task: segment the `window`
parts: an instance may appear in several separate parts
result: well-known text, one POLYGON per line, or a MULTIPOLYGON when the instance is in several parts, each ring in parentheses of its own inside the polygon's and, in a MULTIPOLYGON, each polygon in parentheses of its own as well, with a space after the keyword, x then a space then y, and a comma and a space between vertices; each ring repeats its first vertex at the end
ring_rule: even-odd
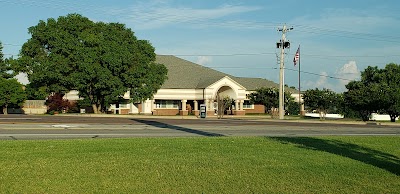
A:
POLYGON ((156 108, 160 108, 173 109, 178 109, 179 107, 179 101, 173 100, 156 100, 155 102, 156 104, 156 108))
POLYGON ((254 109, 254 105, 250 103, 250 101, 249 100, 245 100, 243 104, 243 108, 246 109, 254 109))
POLYGON ((123 108, 124 109, 128 108, 128 104, 119 104, 119 108, 123 108))

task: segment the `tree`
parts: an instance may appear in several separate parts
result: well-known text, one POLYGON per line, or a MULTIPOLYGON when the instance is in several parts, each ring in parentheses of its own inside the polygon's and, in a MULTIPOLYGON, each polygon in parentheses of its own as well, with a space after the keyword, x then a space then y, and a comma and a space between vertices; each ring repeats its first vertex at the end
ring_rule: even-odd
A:
POLYGON ((299 102, 294 101, 296 100, 292 100, 288 103, 287 107, 287 111, 286 109, 288 115, 298 115, 300 112, 299 102))
POLYGON ((25 100, 26 98, 25 92, 24 92, 22 84, 21 84, 15 79, 8 79, 0 78, 0 105, 3 109, 3 113, 6 114, 8 113, 8 107, 13 106, 21 106, 25 100))
POLYGON ((383 75, 383 83, 381 83, 381 88, 385 91, 383 96, 382 94, 381 98, 383 103, 382 102, 384 112, 390 115, 391 122, 395 122, 395 119, 400 116, 400 65, 394 64, 395 63, 391 63, 386 65, 382 75, 383 75))
MULTIPOLYGON (((254 104, 260 104, 264 105, 267 110, 270 110, 275 108, 279 106, 279 89, 275 88, 271 88, 261 87, 263 88, 259 88, 254 92, 249 94, 248 97, 251 103, 254 104)), ((285 92, 285 97, 284 101, 285 107, 289 107, 292 102, 294 102, 294 98, 292 97, 290 92, 285 92)), ((275 113, 271 112, 272 116, 273 115, 275 113)))
POLYGON ((56 111, 61 113, 63 110, 67 110, 69 108, 70 104, 68 100, 64 99, 63 98, 63 94, 57 93, 55 93, 50 96, 49 97, 46 101, 46 103, 45 103, 48 108, 48 113, 52 113, 56 111))
POLYGON ((218 92, 217 96, 218 112, 217 111, 218 119, 221 119, 223 117, 225 110, 226 110, 230 107, 232 106, 233 100, 233 99, 228 96, 221 96, 218 92))
POLYGON ((345 103, 347 106, 359 113, 364 121, 369 120, 370 114, 374 112, 379 113, 384 113, 389 114, 392 122, 400 115, 400 66, 391 62, 383 69, 378 69, 378 67, 374 67, 368 66, 365 70, 361 72, 361 81, 353 81, 346 85, 348 91, 344 93, 345 103))
POLYGON ((326 114, 330 112, 337 112, 340 105, 341 99, 341 95, 337 94, 329 89, 325 89, 325 88, 321 90, 317 88, 315 89, 310 89, 304 92, 304 93, 303 97, 305 106, 308 111, 317 111, 320 115, 320 119, 325 119, 326 114))
POLYGON ((20 54, 19 65, 19 70, 28 74, 29 81, 36 86, 46 86, 50 92, 64 93, 74 89, 79 91, 79 96, 89 99, 95 112, 104 111, 107 105, 123 96, 125 92, 129 91, 133 100, 137 101, 149 98, 159 89, 166 78, 167 70, 164 65, 155 63, 154 47, 146 40, 138 40, 131 29, 126 28, 123 24, 114 23, 92 22, 87 18, 77 14, 71 14, 55 19, 51 18, 46 21, 41 21, 35 26, 29 28, 29 32, 32 36, 23 46, 20 54))
POLYGON ((34 83, 29 83, 28 85, 27 83, 25 90, 27 97, 28 100, 44 100, 49 96, 49 92, 47 91, 47 87, 45 86, 36 86, 32 84, 34 83))
POLYGON ((349 90, 344 93, 344 105, 346 108, 349 107, 349 109, 356 111, 363 121, 368 121, 371 113, 376 112, 380 109, 379 98, 382 97, 378 95, 380 90, 377 84, 367 84, 367 85, 360 81, 350 81, 345 87, 349 90))
POLYGON ((16 75, 13 70, 11 63, 12 63, 12 59, 11 58, 7 59, 4 59, 4 55, 2 50, 3 48, 1 41, 0 44, 0 77, 3 78, 7 79, 12 78, 16 75))
POLYGON ((269 88, 261 87, 263 88, 259 88, 254 92, 249 94, 248 97, 251 103, 254 104, 261 104, 265 106, 267 110, 270 110, 271 108, 275 108, 279 106, 279 90, 275 88, 269 88))

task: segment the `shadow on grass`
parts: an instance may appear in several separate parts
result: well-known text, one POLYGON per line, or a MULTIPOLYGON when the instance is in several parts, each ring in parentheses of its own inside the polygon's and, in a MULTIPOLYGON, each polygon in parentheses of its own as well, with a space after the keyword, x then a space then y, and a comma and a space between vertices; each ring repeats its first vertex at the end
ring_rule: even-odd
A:
POLYGON ((185 132, 200 135, 210 137, 217 137, 224 136, 224 135, 216 133, 212 133, 198 130, 182 127, 168 124, 156 121, 149 120, 135 119, 131 119, 134 121, 148 125, 160 128, 170 129, 185 132))
POLYGON ((309 137, 269 137, 269 138, 280 142, 285 144, 290 143, 296 144, 298 147, 308 149, 322 151, 337 155, 346 157, 368 164, 372 165, 390 172, 400 177, 400 159, 396 156, 376 150, 364 147, 354 144, 344 142, 336 140, 328 140, 320 139, 309 137))

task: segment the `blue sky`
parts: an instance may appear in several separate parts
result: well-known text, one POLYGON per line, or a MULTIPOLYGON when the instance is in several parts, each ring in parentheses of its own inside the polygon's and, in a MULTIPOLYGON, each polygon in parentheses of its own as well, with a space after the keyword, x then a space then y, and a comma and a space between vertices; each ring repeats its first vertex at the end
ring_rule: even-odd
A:
POLYGON ((165 0, 121 1, 89 0, 85 1, 59 0, 0 0, 0 26, 0 40, 4 45, 3 54, 17 56, 22 44, 31 37, 27 32, 27 28, 36 25, 38 21, 78 12, 94 21, 115 22, 123 23, 134 31, 137 38, 149 40, 156 49, 156 53, 174 55, 211 68, 240 77, 261 77, 277 82, 279 73, 276 54, 280 52, 274 46, 281 36, 277 29, 285 24, 295 29, 286 34, 292 45, 285 58, 285 84, 298 87, 298 72, 292 61, 298 45, 301 45, 301 80, 302 90, 313 88, 327 88, 340 92, 345 90, 344 85, 350 80, 359 79, 361 71, 368 66, 384 67, 389 62, 400 63, 400 1, 390 0, 383 1, 375 0, 337 0, 333 1, 301 0, 272 1, 264 0, 201 0, 196 1, 186 0, 165 0))

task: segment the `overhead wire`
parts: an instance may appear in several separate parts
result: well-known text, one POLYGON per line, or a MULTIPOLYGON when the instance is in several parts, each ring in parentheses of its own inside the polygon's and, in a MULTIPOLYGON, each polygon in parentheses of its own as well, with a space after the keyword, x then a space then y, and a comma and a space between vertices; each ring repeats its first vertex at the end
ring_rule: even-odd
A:
MULTIPOLYGON (((384 35, 364 33, 350 31, 331 29, 322 28, 304 25, 294 25, 297 31, 309 34, 315 34, 333 36, 347 38, 352 38, 375 41, 388 41, 389 38, 391 42, 399 43, 400 41, 397 41, 400 37, 384 35)), ((192 24, 209 26, 228 27, 232 27, 239 28, 237 27, 250 28, 274 28, 282 23, 274 22, 268 22, 234 21, 219 21, 212 19, 209 22, 208 19, 200 18, 194 16, 190 16, 185 20, 181 21, 180 23, 192 24)), ((44 3, 39 4, 38 1, 18 1, 20 2, 5 0, 0 0, 2 2, 11 3, 17 5, 21 5, 41 7, 47 7, 59 9, 68 9, 88 12, 104 14, 104 9, 92 7, 90 9, 75 3, 73 7, 66 6, 59 1, 49 0, 44 3)), ((358 56, 334 55, 301 54, 305 56, 316 58, 332 58, 329 60, 343 60, 335 58, 373 58, 396 57, 400 56, 400 55, 360 55, 358 56)), ((180 54, 178 53, 170 55, 191 57, 200 56, 227 57, 236 56, 250 56, 273 55, 276 53, 268 52, 266 53, 243 53, 221 54, 180 54)), ((144 17, 149 21, 152 19, 156 19, 160 21, 169 22, 167 21, 173 22, 181 18, 181 16, 173 13, 165 14, 167 13, 150 13, 153 15, 148 15, 144 17)), ((334 79, 349 80, 344 78, 339 78, 310 72, 300 71, 303 73, 314 75, 323 76, 334 79)), ((107 13, 116 16, 121 16, 117 11, 125 12, 126 8, 107 13)), ((2 45, 13 46, 23 46, 21 45, 5 43, 2 45)), ((124 16, 128 18, 136 16, 132 16, 124 16)), ((225 67, 228 68, 237 68, 235 67, 225 67)), ((3 54, 6 55, 13 55, 11 54, 3 54)), ((347 59, 342 61, 348 61, 347 59)))
MULTIPOLYGON (((108 11, 107 15, 111 15, 128 18, 141 18, 147 21, 159 21, 179 23, 184 23, 202 25, 210 26, 229 27, 257 28, 261 27, 266 28, 275 28, 283 23, 279 22, 249 21, 230 21, 222 20, 218 21, 212 18, 199 18, 195 15, 185 15, 185 19, 182 19, 182 15, 180 14, 161 12, 149 12, 143 18, 143 13, 135 13, 130 10, 130 16, 120 14, 123 12, 127 12, 127 7, 122 9, 114 9, 114 11, 108 11), (208 21, 213 20, 215 21, 208 21)), ((296 27, 296 31, 300 32, 333 36, 339 37, 360 39, 378 41, 388 41, 389 38, 391 42, 399 43, 400 36, 395 36, 383 35, 342 30, 324 28, 299 24, 291 25, 296 27)), ((68 7, 61 1, 48 0, 44 2, 40 1, 40 2, 34 0, 26 1, 22 0, 16 1, 4 0, 0 0, 0 2, 5 2, 14 4, 41 7, 45 7, 76 10, 81 11, 104 14, 105 9, 98 7, 97 8, 92 5, 88 6, 89 5, 82 6, 82 4, 72 3, 73 7, 69 2, 68 7)))
MULTIPOLYGON (((122 17, 131 18, 131 17, 144 19, 148 21, 158 21, 176 23, 181 23, 201 25, 208 26, 244 28, 275 28, 282 23, 277 22, 249 21, 230 21, 222 20, 218 21, 212 18, 199 18, 195 15, 186 16, 182 21, 182 15, 172 13, 158 12, 153 12, 149 13, 143 17, 143 13, 137 14, 130 12, 131 16, 121 15, 121 12, 127 11, 125 7, 122 11, 110 11, 106 14, 122 17)), ((340 37, 377 41, 388 41, 389 38, 391 42, 399 43, 400 36, 392 36, 357 32, 333 29, 329 29, 305 25, 298 24, 296 25, 292 25, 296 27, 296 31, 307 33, 340 37)), ((72 10, 78 10, 87 12, 100 13, 104 15, 105 9, 97 7, 90 6, 90 9, 86 8, 89 6, 83 6, 75 3, 73 7, 67 6, 60 1, 56 1, 52 0, 44 2, 18 0, 20 1, 0 0, 0 2, 5 2, 14 4, 41 7, 47 7, 64 9, 68 8, 72 10)))

